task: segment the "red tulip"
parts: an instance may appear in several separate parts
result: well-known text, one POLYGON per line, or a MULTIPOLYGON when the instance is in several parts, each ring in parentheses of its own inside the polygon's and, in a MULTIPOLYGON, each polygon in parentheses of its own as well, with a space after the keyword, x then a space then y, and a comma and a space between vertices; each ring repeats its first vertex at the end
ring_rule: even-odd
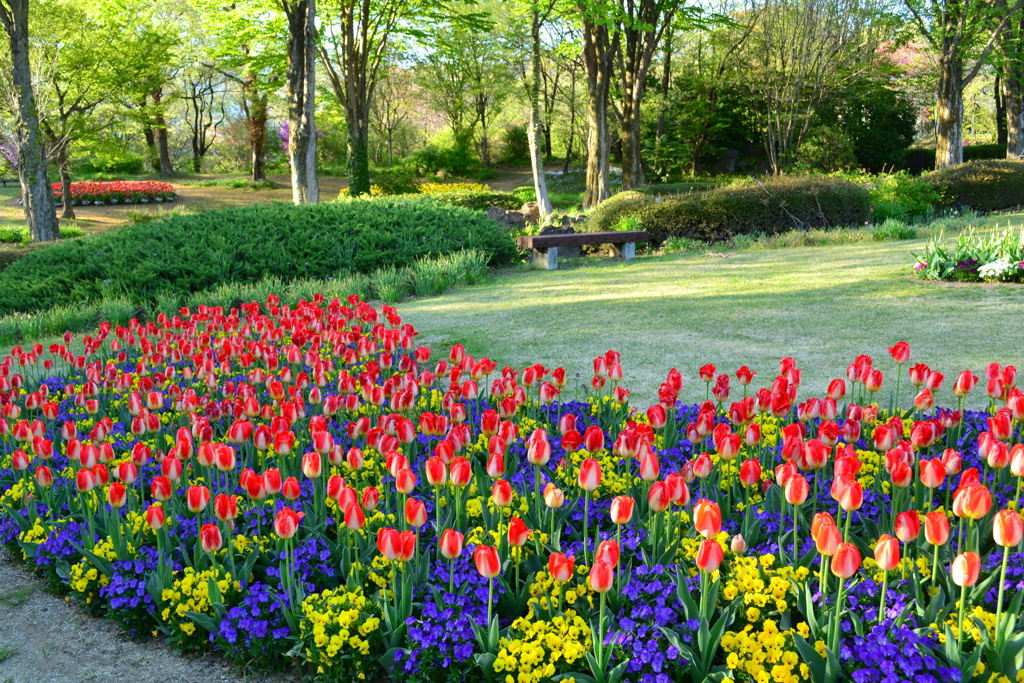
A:
POLYGON ((581 464, 578 477, 579 487, 585 491, 591 492, 597 489, 600 485, 602 476, 602 472, 600 464, 596 459, 589 458, 584 460, 581 464))
POLYGON ((802 505, 807 499, 809 492, 809 485, 806 479, 803 475, 797 474, 787 480, 784 490, 785 496, 788 503, 795 506, 802 505))
POLYGON ((221 533, 219 528, 216 524, 208 523, 201 528, 200 535, 201 546, 204 552, 211 554, 221 549, 223 544, 221 533))
MULTIPOLYGON (((170 480, 162 476, 155 476, 151 483, 151 495, 156 501, 164 502, 170 499, 172 494, 172 486, 170 480)), ((87 472, 87 470, 79 470, 79 476, 83 472, 87 472)), ((81 491, 81 486, 78 487, 81 491)))
POLYGON ((618 565, 620 554, 619 546, 615 540, 605 540, 599 544, 595 554, 595 563, 600 562, 605 562, 614 568, 618 565))
POLYGON ((699 545, 696 557, 696 564, 699 570, 706 572, 713 572, 719 567, 724 558, 724 553, 719 543, 715 539, 707 538, 699 545))
POLYGON ((563 554, 555 552, 550 555, 548 565, 548 570, 553 580, 563 583, 567 582, 572 578, 574 571, 574 557, 567 557, 563 554))
POLYGON ((390 561, 396 560, 402 552, 402 540, 398 531, 392 528, 382 528, 378 531, 377 540, 377 546, 378 550, 384 558, 390 561))
POLYGON ((859 551, 855 545, 843 542, 839 544, 832 558, 831 567, 832 573, 843 579, 849 578, 855 574, 859 568, 861 563, 861 556, 859 551))
POLYGON ((361 499, 361 506, 365 512, 372 512, 378 508, 380 496, 379 492, 376 488, 371 486, 364 489, 361 499))
POLYGON ((322 471, 322 459, 320 453, 312 451, 304 454, 302 461, 302 470, 305 477, 309 479, 320 478, 322 471))
POLYGON ((980 557, 975 552, 965 552, 956 556, 951 566, 951 572, 954 583, 958 586, 963 587, 970 587, 975 585, 979 576, 981 564, 980 557))
POLYGON ((414 498, 410 498, 406 500, 405 509, 405 517, 408 524, 413 527, 418 528, 424 525, 427 520, 427 513, 424 503, 414 498))
POLYGON ((953 394, 958 398, 964 398, 974 387, 978 381, 978 377, 974 375, 968 370, 961 372, 956 381, 953 388, 953 394))
POLYGON ((39 466, 35 471, 34 476, 36 483, 41 489, 49 489, 53 484, 54 479, 51 470, 45 466, 39 466))
POLYGON ((902 365, 908 362, 910 357, 910 347, 908 343, 902 341, 889 348, 889 352, 896 364, 902 365))
POLYGON ((991 509, 992 499, 989 489, 982 484, 973 484, 957 490, 954 495, 954 510, 958 516, 974 520, 979 520, 985 517, 991 509))
POLYGON ((1011 547, 1019 545, 1024 534, 1024 522, 1018 512, 1012 510, 1004 509, 995 514, 993 526, 993 536, 996 543, 1001 546, 1006 547, 1011 547))
POLYGON ((228 521, 234 519, 237 515, 237 501, 234 495, 218 494, 214 501, 214 510, 216 518, 222 521, 228 521))
POLYGON ((445 529, 440 540, 440 552, 445 559, 453 560, 461 556, 463 549, 464 535, 455 529, 445 529))
POLYGON ((290 539, 296 534, 299 523, 299 515, 289 507, 284 507, 277 513, 274 523, 274 532, 279 538, 286 539, 290 539))
POLYGON ((895 517, 894 530, 897 538, 904 543, 910 543, 918 538, 920 531, 921 524, 917 511, 912 510, 900 513, 895 517))
POLYGON ((821 525, 816 535, 814 534, 812 526, 812 536, 815 541, 817 551, 822 555, 827 556, 834 556, 837 551, 842 539, 841 533, 833 521, 821 525))
POLYGON ((400 562, 409 562, 412 558, 415 552, 417 537, 414 531, 404 531, 399 535, 400 545, 400 552, 396 559, 400 562))
POLYGON ((146 509, 145 517, 147 526, 154 531, 162 528, 165 522, 165 518, 162 506, 157 503, 153 503, 146 509))
POLYGON ((950 524, 945 512, 942 510, 935 510, 925 515, 924 527, 926 540, 933 545, 944 545, 947 541, 951 532, 950 524))
POLYGON ((492 498, 496 506, 500 508, 508 507, 511 503, 512 495, 512 491, 511 486, 507 480, 500 479, 494 482, 492 489, 492 498))
POLYGON ((874 557, 877 564, 882 571, 891 571, 899 565, 900 559, 900 554, 899 541, 885 533, 878 541, 874 550, 874 557))
POLYGON ((757 459, 752 458, 743 462, 740 468, 740 481, 745 486, 752 487, 758 485, 760 481, 762 471, 760 463, 757 459))
POLYGON ((923 485, 929 489, 935 489, 942 485, 946 474, 944 466, 940 458, 935 458, 931 459, 922 459, 919 464, 920 472, 920 479, 923 485))
POLYGON ((301 487, 298 481, 295 477, 289 477, 283 482, 281 494, 286 500, 293 501, 298 499, 301 494, 301 487))
POLYGON ((614 567, 606 562, 602 561, 596 561, 590 570, 589 581, 591 586, 596 593, 604 593, 610 590, 614 581, 614 567))
POLYGON ((532 531, 526 527, 525 523, 519 516, 513 516, 510 520, 508 531, 508 540, 510 545, 514 547, 522 547, 527 541, 532 531))
POLYGON ((349 502, 344 508, 344 522, 346 527, 352 531, 356 531, 362 528, 365 523, 365 515, 363 509, 359 505, 354 502, 349 502))
POLYGON ((605 444, 604 435, 600 427, 596 426, 589 426, 585 432, 583 438, 583 445, 585 450, 592 454, 597 452, 603 449, 605 444))
POLYGON ((697 531, 706 538, 716 536, 721 531, 722 518, 720 509, 717 503, 704 499, 700 499, 695 504, 693 510, 694 523, 697 531))
POLYGON ((401 493, 407 495, 413 491, 417 482, 416 475, 410 469, 404 468, 398 471, 395 476, 395 488, 401 493))
POLYGON ((632 518, 634 510, 635 502, 633 498, 629 496, 616 496, 612 501, 610 510, 610 514, 612 522, 618 525, 623 525, 629 523, 632 518))
POLYGON ((109 486, 107 493, 108 502, 112 508, 118 509, 124 506, 126 502, 126 490, 124 485, 119 482, 114 482, 109 486))
POLYGON ((667 412, 663 405, 657 404, 648 408, 647 413, 648 422, 654 430, 659 430, 664 427, 667 421, 667 412))
POLYGON ((194 514, 199 514, 206 508, 210 500, 210 492, 208 488, 204 486, 190 486, 186 493, 187 505, 190 511, 194 514))
POLYGON ((476 547, 473 554, 474 563, 478 571, 482 577, 490 579, 498 575, 501 570, 501 564, 497 552, 493 547, 481 544, 476 547))

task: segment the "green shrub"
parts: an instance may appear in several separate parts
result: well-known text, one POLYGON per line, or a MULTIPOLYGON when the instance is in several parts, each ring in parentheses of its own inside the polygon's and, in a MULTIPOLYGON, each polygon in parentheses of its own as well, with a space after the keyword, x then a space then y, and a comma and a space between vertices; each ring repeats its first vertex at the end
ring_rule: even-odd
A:
POLYGON ((478 211, 449 206, 426 197, 385 197, 303 206, 276 204, 234 208, 185 216, 174 216, 161 222, 123 227, 119 230, 34 250, 0 273, 0 311, 35 311, 61 304, 97 302, 105 292, 122 292, 136 302, 152 303, 160 293, 175 292, 184 295, 228 282, 254 282, 271 275, 287 280, 333 276, 340 271, 370 273, 387 263, 401 269, 423 255, 440 255, 471 247, 486 252, 493 263, 506 263, 517 254, 512 239, 478 211))
MULTIPOLYGON (((864 188, 845 180, 810 176, 772 178, 750 184, 718 189, 704 194, 648 201, 636 209, 642 227, 650 233, 652 245, 662 244, 668 237, 677 236, 707 242, 725 241, 738 234, 762 233, 770 235, 796 229, 831 228, 865 223, 870 218, 870 196, 864 188)), ((619 213, 616 222, 625 214, 619 213)))
POLYGON ((419 150, 403 162, 403 166, 410 172, 418 176, 437 175, 451 175, 463 177, 479 172, 481 166, 469 139, 459 139, 448 145, 444 144, 432 143, 419 150))
POLYGON ((892 218, 907 221, 933 217, 935 208, 941 203, 941 196, 931 184, 902 171, 897 173, 878 175, 869 190, 872 203, 872 219, 876 222, 882 222, 892 218))
MULTIPOLYGON (((30 232, 28 226, 0 226, 0 243, 15 244, 31 244, 31 239, 30 232)), ((86 232, 74 224, 59 226, 60 239, 69 239, 83 236, 86 232)))
MULTIPOLYGON (((531 185, 518 186, 512 190, 512 194, 518 199, 521 205, 528 202, 536 201, 536 195, 535 188, 531 185)), ((551 188, 549 185, 549 192, 551 188)))
POLYGON ((917 230, 903 221, 897 218, 889 218, 875 226, 871 236, 876 241, 905 240, 917 238, 917 230))
POLYGON ((614 230, 623 218, 637 213, 644 207, 655 202, 654 198, 637 191, 623 191, 611 197, 592 209, 582 224, 576 226, 577 232, 602 232, 614 230))
POLYGON ((959 208, 968 208, 980 211, 995 211, 1013 208, 1024 204, 1024 162, 991 160, 969 162, 927 174, 923 178, 933 186, 940 196, 942 204, 959 208))
POLYGON ((712 181, 694 181, 692 182, 668 183, 651 185, 635 188, 633 191, 652 196, 662 196, 703 192, 713 190, 719 185, 712 181))
POLYGON ((373 185, 379 188, 379 194, 387 195, 416 194, 420 192, 420 185, 415 175, 411 172, 399 169, 381 169, 374 174, 373 185))
MULTIPOLYGON (((929 172, 935 168, 936 150, 931 148, 912 148, 907 151, 906 162, 900 167, 913 173, 929 172)), ((1006 145, 992 143, 994 144, 971 144, 963 148, 963 162, 986 160, 1000 160, 1006 158, 1006 145)))
POLYGON ((508 163, 526 163, 530 161, 529 152, 529 147, 528 132, 526 127, 522 125, 511 125, 503 132, 502 137, 503 149, 502 147, 501 161, 508 163))
POLYGON ((491 206, 498 206, 507 210, 517 210, 524 204, 515 194, 508 192, 475 190, 470 191, 436 192, 430 194, 431 197, 447 204, 476 210, 485 211, 491 206))
POLYGON ((384 303, 397 303, 409 293, 412 268, 399 268, 393 265, 388 265, 378 269, 370 274, 371 286, 377 297, 384 303))

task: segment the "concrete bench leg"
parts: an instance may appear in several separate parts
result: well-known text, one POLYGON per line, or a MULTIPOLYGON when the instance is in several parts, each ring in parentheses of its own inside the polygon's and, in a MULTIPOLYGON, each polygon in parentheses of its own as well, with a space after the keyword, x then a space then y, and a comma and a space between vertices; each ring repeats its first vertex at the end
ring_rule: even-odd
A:
POLYGON ((613 256, 622 258, 626 260, 630 260, 635 258, 635 243, 630 242, 620 245, 612 244, 611 247, 613 256))
POLYGON ((553 270, 557 269, 558 247, 552 247, 545 250, 532 249, 531 262, 534 267, 549 270, 553 270))

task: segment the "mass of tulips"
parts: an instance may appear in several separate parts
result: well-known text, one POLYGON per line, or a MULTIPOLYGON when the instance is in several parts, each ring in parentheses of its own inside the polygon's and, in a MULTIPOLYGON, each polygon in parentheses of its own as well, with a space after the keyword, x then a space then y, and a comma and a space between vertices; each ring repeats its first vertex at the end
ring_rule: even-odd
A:
POLYGON ((651 407, 634 406, 623 384, 623 357, 611 350, 598 357, 582 385, 561 367, 502 368, 457 346, 439 353, 417 343, 417 332, 392 307, 318 297, 289 304, 275 298, 229 310, 202 307, 123 327, 101 326, 94 336, 14 350, 0 365, 0 542, 89 611, 117 620, 138 637, 162 634, 181 650, 215 650, 250 667, 292 669, 316 680, 527 681, 987 681, 1024 681, 1022 518, 1018 511, 1024 472, 1024 396, 1011 365, 949 376, 916 361, 902 341, 875 358, 859 355, 820 397, 803 388, 797 362, 784 357, 777 368, 699 368, 690 379, 672 368, 651 407))
MULTIPOLYGON (((72 205, 132 204, 173 201, 178 197, 171 183, 148 181, 131 181, 97 182, 88 181, 71 183, 72 205)), ((56 202, 62 201, 63 191, 61 183, 53 183, 52 188, 56 202)))

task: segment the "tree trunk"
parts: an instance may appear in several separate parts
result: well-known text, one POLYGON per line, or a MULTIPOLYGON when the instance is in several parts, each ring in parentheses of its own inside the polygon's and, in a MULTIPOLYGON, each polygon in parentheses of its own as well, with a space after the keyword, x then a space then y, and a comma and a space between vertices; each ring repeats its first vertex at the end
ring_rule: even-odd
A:
POLYGON ((296 2, 287 1, 283 3, 289 26, 287 85, 289 128, 288 152, 291 169, 293 200, 295 204, 316 203, 320 200, 317 175, 316 132, 314 119, 315 77, 315 48, 314 44, 315 22, 315 0, 301 0, 296 2))
POLYGON ((1007 147, 1006 156, 1007 160, 1024 160, 1024 19, 1019 19, 1000 35, 1000 48, 1005 66, 1002 81, 1002 87, 1007 136, 1006 141, 1007 147))
POLYGON ((69 142, 65 140, 59 144, 57 151, 62 192, 62 219, 72 220, 76 218, 73 206, 73 200, 71 190, 72 181, 70 173, 70 167, 68 149, 69 142))
POLYGON ((665 116, 667 108, 667 99, 670 87, 671 73, 672 38, 673 36, 671 26, 667 30, 664 38, 662 72, 660 87, 661 103, 660 101, 659 110, 656 127, 656 134, 657 144, 661 143, 665 127, 665 116))
POLYGON ((162 87, 151 93, 155 109, 153 119, 160 167, 159 171, 162 176, 169 177, 174 173, 169 152, 168 139, 168 132, 165 117, 162 106, 162 87))
POLYGON ((1003 81, 1003 98, 1006 114, 1007 142, 1007 149, 1006 158, 1012 160, 1024 160, 1024 101, 1024 64, 1008 69, 1003 81))
POLYGON ((28 0, 4 0, 0 5, 0 18, 8 38, 12 62, 12 76, 17 102, 18 116, 17 129, 18 151, 18 171, 25 216, 33 242, 53 241, 60 238, 52 191, 48 177, 45 145, 41 139, 29 59, 28 29, 29 7, 28 0))
POLYGON ((486 95, 477 95, 477 117, 480 123, 480 155, 482 163, 486 166, 491 166, 491 161, 489 139, 489 123, 487 117, 487 99, 486 95))
POLYGON ((152 170, 156 172, 160 172, 160 166, 159 157, 156 146, 156 137, 148 115, 146 115, 146 110, 148 106, 148 95, 143 94, 139 103, 139 107, 143 117, 143 132, 149 154, 149 163, 152 170))
POLYGON ((963 154, 962 120, 963 114, 963 87, 962 83, 963 65, 959 57, 955 55, 948 57, 944 56, 940 60, 938 93, 936 107, 936 154, 935 169, 940 170, 963 162, 963 154))
POLYGON ((607 110, 614 57, 618 44, 618 37, 612 38, 607 25, 589 21, 584 18, 583 27, 584 31, 583 58, 587 78, 588 94, 588 104, 587 175, 584 208, 591 208, 610 196, 610 182, 607 110))
POLYGON ((259 103, 259 109, 253 113, 253 117, 249 123, 249 143, 251 151, 251 180, 255 183, 266 181, 265 166, 265 138, 267 118, 267 112, 266 99, 261 99, 259 103))
POLYGON ((1002 75, 1001 70, 997 70, 995 78, 994 89, 994 94, 995 114, 997 131, 996 140, 997 144, 1006 146, 1007 142, 1007 137, 1008 133, 1007 128, 1006 105, 1002 92, 1002 82, 1004 79, 1002 75))
POLYGON ((540 136, 540 125, 541 121, 540 108, 541 53, 540 30, 541 22, 539 13, 535 8, 531 16, 531 81, 529 85, 530 91, 530 117, 528 133, 529 148, 536 198, 540 214, 542 220, 551 214, 553 209, 547 190, 540 136))
POLYGON ((350 112, 348 118, 347 159, 347 170, 349 189, 349 195, 354 196, 371 193, 371 186, 369 168, 367 119, 358 112, 350 112))

